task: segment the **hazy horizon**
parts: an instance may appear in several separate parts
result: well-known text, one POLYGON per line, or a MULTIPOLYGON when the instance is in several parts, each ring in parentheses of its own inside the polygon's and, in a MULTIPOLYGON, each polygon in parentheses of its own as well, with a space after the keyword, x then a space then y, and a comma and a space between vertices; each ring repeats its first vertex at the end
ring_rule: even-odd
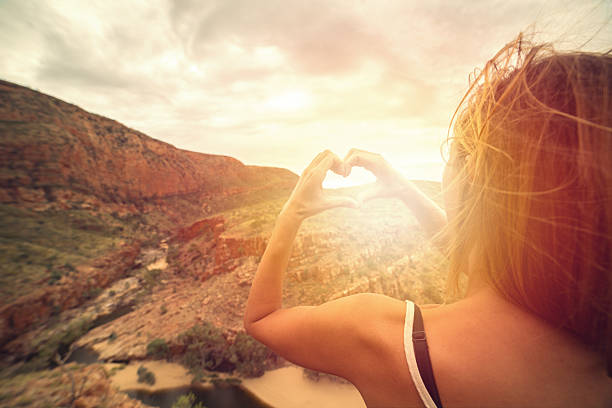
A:
MULTIPOLYGON (((342 157, 353 147, 378 152, 411 179, 440 180, 444 163, 439 152, 453 112, 468 85, 468 75, 519 33, 534 24, 538 39, 555 41, 562 48, 572 48, 586 42, 589 49, 601 50, 612 43, 611 6, 598 0, 577 5, 569 1, 432 2, 426 5, 415 2, 318 2, 178 1, 162 0, 138 3, 58 1, 0 2, 0 78, 36 89, 122 123, 184 150, 231 156, 248 165, 283 167, 299 174, 320 150, 330 149, 342 157)), ((348 182, 332 176, 324 185, 331 187, 373 181, 366 171, 358 171, 348 182)))

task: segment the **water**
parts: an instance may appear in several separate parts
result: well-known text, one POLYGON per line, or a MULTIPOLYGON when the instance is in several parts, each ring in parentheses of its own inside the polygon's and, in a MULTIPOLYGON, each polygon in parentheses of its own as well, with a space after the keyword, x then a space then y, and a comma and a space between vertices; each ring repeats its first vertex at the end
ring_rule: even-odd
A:
POLYGON ((239 386, 230 385, 218 386, 211 388, 204 388, 195 386, 187 387, 183 387, 160 391, 152 392, 137 390, 139 391, 127 391, 127 394, 131 397, 139 400, 148 405, 163 408, 171 408, 172 406, 181 395, 193 393, 196 398, 195 402, 202 402, 206 408, 271 408, 270 406, 262 402, 250 393, 239 386))
POLYGON ((93 364, 98 362, 99 358, 99 354, 90 348, 84 347, 79 347, 74 349, 71 354, 67 361, 68 362, 75 362, 83 364, 93 364))

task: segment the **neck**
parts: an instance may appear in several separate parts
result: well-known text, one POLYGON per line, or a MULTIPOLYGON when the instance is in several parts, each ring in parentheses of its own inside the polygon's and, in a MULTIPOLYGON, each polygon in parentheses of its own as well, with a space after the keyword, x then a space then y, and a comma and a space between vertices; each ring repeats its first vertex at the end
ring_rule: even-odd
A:
POLYGON ((468 272, 467 270, 468 277, 467 288, 465 297, 470 297, 484 289, 491 287, 482 277, 481 269, 483 267, 476 261, 481 255, 480 251, 473 247, 468 258, 468 272))

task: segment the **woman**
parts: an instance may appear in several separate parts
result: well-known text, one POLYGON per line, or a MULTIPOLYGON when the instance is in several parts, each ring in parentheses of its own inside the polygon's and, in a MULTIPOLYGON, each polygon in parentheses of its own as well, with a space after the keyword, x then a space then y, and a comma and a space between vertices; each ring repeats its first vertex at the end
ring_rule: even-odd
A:
POLYGON ((245 314, 245 328, 251 335, 287 359, 305 367, 338 375, 354 383, 369 407, 445 406, 533 407, 612 407, 612 315, 612 58, 611 54, 557 53, 548 46, 530 46, 520 36, 486 64, 457 109, 450 158, 443 175, 445 213, 390 166, 380 155, 353 149, 343 161, 328 150, 318 155, 303 173, 280 215, 254 279, 245 314), (461 275, 468 277, 462 300, 435 307, 423 307, 381 295, 361 294, 339 299, 314 307, 281 308, 282 277, 301 221, 327 208, 358 205, 358 201, 384 196, 400 198, 412 210, 428 234, 449 254, 450 287, 456 287, 461 275), (359 198, 328 196, 320 186, 328 169, 347 176, 353 166, 365 167, 377 177, 377 189, 359 198))

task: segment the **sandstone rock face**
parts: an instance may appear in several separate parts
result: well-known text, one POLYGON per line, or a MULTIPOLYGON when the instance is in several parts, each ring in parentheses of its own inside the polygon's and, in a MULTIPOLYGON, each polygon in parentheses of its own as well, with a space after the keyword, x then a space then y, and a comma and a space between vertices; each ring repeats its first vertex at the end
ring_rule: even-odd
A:
MULTIPOLYGON (((0 304, 0 346, 39 323, 43 323, 53 315, 82 304, 91 292, 103 288, 124 277, 133 267, 140 250, 139 241, 150 238, 152 233, 173 233, 187 222, 219 210, 273 194, 286 194, 296 182, 297 176, 286 169, 252 166, 247 166, 230 157, 190 152, 151 138, 110 119, 87 112, 74 105, 24 87, 0 80, 0 204, 33 209, 40 213, 75 210, 86 211, 93 215, 110 214, 117 220, 129 220, 131 216, 138 217, 140 226, 129 229, 135 233, 126 237, 125 248, 108 256, 78 266, 78 274, 49 287, 45 278, 32 282, 28 292, 6 304, 0 304), (144 214, 153 214, 150 218, 139 217, 144 214)), ((181 230, 185 240, 199 234, 201 228, 216 228, 213 220, 181 230)), ((58 265, 52 265, 45 273, 49 274, 58 265)))
POLYGON ((0 202, 20 204, 77 200, 82 203, 89 196, 93 196, 91 205, 118 204, 134 212, 147 201, 161 201, 172 208, 172 197, 187 199, 196 203, 201 210, 210 211, 208 199, 241 194, 258 190, 280 189, 292 188, 298 177, 286 169, 247 166, 230 157, 185 151, 147 136, 110 119, 90 113, 53 97, 4 81, 0 82, 0 202))
POLYGON ((71 278, 64 277, 59 285, 49 286, 45 285, 33 292, 19 298, 13 303, 0 307, 0 325, 4 328, 0 333, 0 345, 4 345, 8 341, 37 323, 46 321, 52 314, 56 314, 79 305, 92 293, 96 292, 123 277, 130 271, 139 252, 139 247, 136 243, 95 261, 93 266, 80 271, 78 275, 71 278))

